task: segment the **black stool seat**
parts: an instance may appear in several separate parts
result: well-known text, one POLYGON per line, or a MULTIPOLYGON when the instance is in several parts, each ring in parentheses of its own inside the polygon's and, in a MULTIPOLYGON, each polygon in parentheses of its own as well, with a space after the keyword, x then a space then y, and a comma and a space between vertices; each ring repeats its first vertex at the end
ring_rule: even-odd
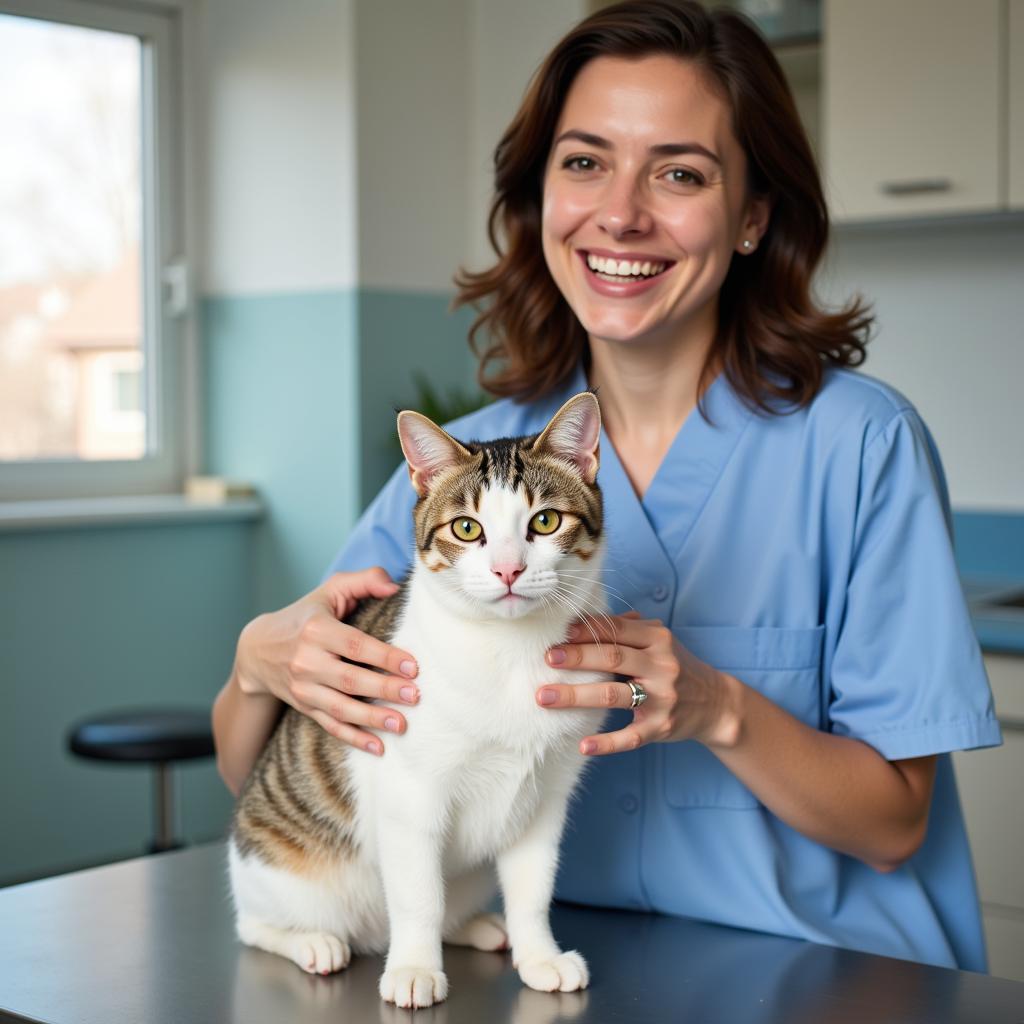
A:
POLYGON ((119 710, 93 716, 78 723, 68 732, 68 746, 74 754, 86 758, 127 763, 148 763, 153 765, 155 788, 155 832, 149 847, 151 853, 179 848, 181 844, 174 834, 174 803, 170 762, 208 757, 215 751, 209 710, 147 708, 134 710, 119 710))
POLYGON ((173 761, 211 756, 215 752, 209 710, 195 711, 176 709, 144 709, 132 711, 120 711, 94 716, 81 722, 71 730, 69 740, 70 750, 79 756, 107 760, 139 762, 173 761))

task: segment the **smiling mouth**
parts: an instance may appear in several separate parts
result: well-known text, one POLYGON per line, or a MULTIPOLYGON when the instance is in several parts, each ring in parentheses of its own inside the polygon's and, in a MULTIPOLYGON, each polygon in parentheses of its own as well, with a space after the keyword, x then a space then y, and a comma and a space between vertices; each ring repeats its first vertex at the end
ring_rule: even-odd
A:
POLYGON ((627 260, 601 256, 588 252, 581 252, 586 268, 595 276, 610 283, 622 283, 631 281, 648 280, 659 276, 674 265, 674 261, 647 260, 627 260))

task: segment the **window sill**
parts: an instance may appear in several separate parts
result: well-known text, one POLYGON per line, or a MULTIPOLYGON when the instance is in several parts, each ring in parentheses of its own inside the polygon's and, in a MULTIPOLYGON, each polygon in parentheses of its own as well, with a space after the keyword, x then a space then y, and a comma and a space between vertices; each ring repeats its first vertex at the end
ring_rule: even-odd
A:
POLYGON ((265 512, 263 502, 257 497, 236 498, 217 503, 197 502, 179 494, 165 494, 73 499, 0 502, 0 533, 113 526, 141 526, 258 520, 265 512))

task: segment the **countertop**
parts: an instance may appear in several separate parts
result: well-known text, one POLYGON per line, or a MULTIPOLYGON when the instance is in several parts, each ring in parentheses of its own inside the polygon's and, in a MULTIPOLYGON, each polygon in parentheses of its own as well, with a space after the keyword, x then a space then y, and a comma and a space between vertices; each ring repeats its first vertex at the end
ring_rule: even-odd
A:
POLYGON ((381 1002, 376 991, 381 958, 357 957, 345 971, 330 977, 309 976, 284 958, 240 946, 234 935, 223 844, 215 843, 0 890, 0 1021, 33 1021, 48 1024, 171 1024, 366 1022, 433 1024, 556 1024, 663 1024, 674 1021, 719 1024, 1023 1024, 1024 984, 677 918, 556 905, 552 917, 555 933, 565 948, 578 948, 590 962, 592 987, 581 993, 538 993, 523 987, 506 954, 444 947, 451 994, 445 1003, 412 1013, 381 1002))
POLYGON ((1017 603, 1024 601, 1024 580, 969 577, 962 577, 962 584, 979 644, 984 652, 1010 654, 1024 656, 1024 603, 1017 607, 1017 603))
POLYGON ((1013 512, 985 512, 960 509, 952 513, 957 564, 979 643, 985 652, 1024 655, 1024 602, 1020 607, 1004 604, 1007 598, 1024 598, 1024 514, 1013 512))

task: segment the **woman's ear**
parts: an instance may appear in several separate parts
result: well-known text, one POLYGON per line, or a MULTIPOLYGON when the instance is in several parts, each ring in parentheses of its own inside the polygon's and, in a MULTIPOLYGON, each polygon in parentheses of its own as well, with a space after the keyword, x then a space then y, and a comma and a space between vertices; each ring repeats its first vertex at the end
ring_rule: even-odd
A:
POLYGON ((752 195, 748 200, 743 219, 743 226, 734 248, 742 254, 748 254, 754 251, 759 245, 769 226, 772 207, 772 199, 766 194, 752 195), (744 244, 750 242, 749 246, 744 244))

